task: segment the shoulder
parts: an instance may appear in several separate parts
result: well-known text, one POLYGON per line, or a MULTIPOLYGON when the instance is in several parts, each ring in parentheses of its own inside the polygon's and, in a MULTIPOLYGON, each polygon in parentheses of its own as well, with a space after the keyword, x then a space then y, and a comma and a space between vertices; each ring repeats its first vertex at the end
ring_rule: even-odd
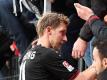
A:
POLYGON ((41 54, 41 56, 43 56, 45 58, 52 58, 50 59, 57 57, 59 53, 56 51, 50 48, 41 47, 41 49, 39 49, 39 50, 41 54))
POLYGON ((37 60, 41 62, 48 62, 46 61, 50 62, 48 61, 54 61, 59 59, 59 53, 54 50, 50 48, 46 48, 41 46, 37 46, 34 48, 29 49, 23 59, 24 60, 28 59, 32 59, 33 61, 33 59, 37 61, 37 60))
POLYGON ((56 61, 59 60, 60 56, 59 57, 59 52, 56 51, 50 48, 46 48, 41 46, 42 47, 38 47, 37 52, 38 56, 39 54, 39 59, 40 61, 45 63, 50 62, 56 61))

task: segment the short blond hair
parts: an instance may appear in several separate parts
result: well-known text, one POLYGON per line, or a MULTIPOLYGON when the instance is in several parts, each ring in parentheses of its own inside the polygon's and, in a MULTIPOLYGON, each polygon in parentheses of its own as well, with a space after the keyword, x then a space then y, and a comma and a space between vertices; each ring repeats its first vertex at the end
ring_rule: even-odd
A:
POLYGON ((53 13, 54 12, 50 12, 43 14, 43 15, 39 20, 37 24, 37 28, 36 29, 38 36, 42 36, 43 34, 44 29, 48 28, 47 27, 47 26, 51 26, 53 28, 57 28, 60 23, 63 23, 67 25, 69 24, 69 20, 68 17, 63 14, 53 13))

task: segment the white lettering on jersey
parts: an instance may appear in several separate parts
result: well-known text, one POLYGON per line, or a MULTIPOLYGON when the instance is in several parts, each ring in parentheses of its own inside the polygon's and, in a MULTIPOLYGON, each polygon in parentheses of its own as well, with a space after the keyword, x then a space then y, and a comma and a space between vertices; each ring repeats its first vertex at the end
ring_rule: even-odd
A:
POLYGON ((35 57, 36 51, 28 51, 25 56, 24 55, 23 61, 27 59, 34 59, 35 57))
POLYGON ((24 57, 22 62, 20 68, 19 80, 25 80, 25 69, 26 59, 34 59, 35 57, 36 51, 31 51, 29 50, 24 57))
POLYGON ((24 63, 21 63, 19 76, 19 80, 25 80, 25 67, 26 61, 22 62, 24 63))
POLYGON ((61 64, 65 65, 63 66, 66 67, 69 72, 73 71, 74 69, 74 67, 70 65, 67 61, 65 61, 61 64))
POLYGON ((33 51, 30 56, 30 59, 34 59, 35 57, 36 51, 33 51))

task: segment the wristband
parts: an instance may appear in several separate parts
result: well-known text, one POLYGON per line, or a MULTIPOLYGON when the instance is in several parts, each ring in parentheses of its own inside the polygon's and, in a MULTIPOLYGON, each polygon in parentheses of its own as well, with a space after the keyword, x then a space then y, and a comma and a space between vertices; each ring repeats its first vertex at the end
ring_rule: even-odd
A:
POLYGON ((98 20, 100 18, 94 14, 90 16, 88 20, 88 23, 95 21, 93 20, 98 20))

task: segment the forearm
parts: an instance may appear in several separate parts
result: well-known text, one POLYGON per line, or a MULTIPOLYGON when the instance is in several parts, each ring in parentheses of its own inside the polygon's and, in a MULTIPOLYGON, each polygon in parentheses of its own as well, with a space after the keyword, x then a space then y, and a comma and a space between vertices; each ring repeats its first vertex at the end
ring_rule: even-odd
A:
POLYGON ((107 26, 104 22, 99 19, 99 17, 98 17, 94 15, 90 17, 84 25, 80 32, 80 34, 79 34, 81 39, 82 39, 88 42, 89 41, 90 41, 93 35, 97 38, 104 39, 106 39, 107 37, 107 26))
POLYGON ((90 15, 90 17, 85 23, 81 29, 79 35, 80 38, 88 42, 89 41, 92 39, 93 35, 93 34, 90 23, 91 23, 99 18, 97 17, 94 18, 93 14, 91 17, 90 15))
MULTIPOLYGON (((102 39, 103 37, 103 39, 107 37, 107 25, 103 22, 105 21, 101 21, 98 16, 94 15, 94 12, 89 8, 85 6, 80 5, 79 3, 75 3, 74 5, 77 11, 79 17, 83 19, 84 20, 86 20, 86 24, 90 26, 89 27, 95 37, 98 38, 102 39)), ((86 38, 81 37, 84 39, 86 38)))
POLYGON ((107 38, 107 25, 103 22, 105 21, 101 21, 97 16, 92 16, 91 19, 88 20, 88 23, 91 30, 93 34, 96 38, 104 39, 107 38))
POLYGON ((88 23, 86 22, 81 29, 79 35, 80 38, 88 42, 89 41, 90 41, 93 36, 93 34, 90 28, 88 23))
POLYGON ((90 67, 84 71, 79 74, 74 80, 95 80, 97 75, 97 73, 95 67, 91 67, 93 66, 90 67))

